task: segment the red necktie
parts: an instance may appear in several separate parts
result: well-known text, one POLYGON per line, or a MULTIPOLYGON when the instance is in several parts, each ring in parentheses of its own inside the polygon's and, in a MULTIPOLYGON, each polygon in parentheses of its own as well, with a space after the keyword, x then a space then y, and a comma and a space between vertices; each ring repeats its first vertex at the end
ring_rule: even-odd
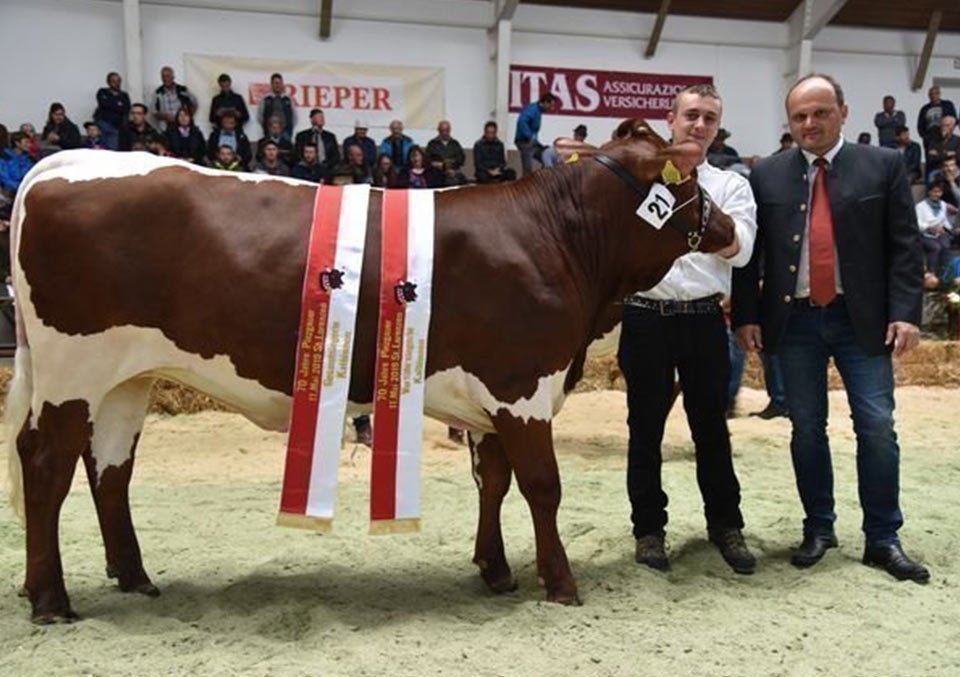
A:
POLYGON ((819 306, 829 305, 836 296, 834 241, 834 232, 832 215, 827 190, 826 176, 827 172, 827 161, 823 158, 817 158, 814 163, 818 167, 812 195, 809 234, 809 272, 810 298, 813 303, 819 306))

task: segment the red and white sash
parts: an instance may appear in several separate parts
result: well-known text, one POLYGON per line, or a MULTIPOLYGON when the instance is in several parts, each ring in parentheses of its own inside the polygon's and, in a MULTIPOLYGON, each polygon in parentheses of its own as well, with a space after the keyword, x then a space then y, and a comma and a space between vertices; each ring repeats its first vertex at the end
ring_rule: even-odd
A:
POLYGON ((321 186, 317 192, 302 297, 302 308, 289 438, 278 525, 327 531, 331 528, 336 494, 338 470, 349 384, 370 193, 370 187, 365 185, 321 186))
POLYGON ((434 234, 434 191, 386 190, 382 205, 382 247, 379 320, 374 391, 373 457, 371 475, 371 533, 393 533, 419 530, 421 485, 420 475, 427 338, 430 320, 434 234))

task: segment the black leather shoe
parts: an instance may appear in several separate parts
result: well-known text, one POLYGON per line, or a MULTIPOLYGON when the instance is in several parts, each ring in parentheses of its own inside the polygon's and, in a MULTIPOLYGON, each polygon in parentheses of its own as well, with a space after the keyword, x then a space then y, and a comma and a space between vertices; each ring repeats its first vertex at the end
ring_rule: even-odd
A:
POLYGON ((636 539, 635 561, 640 564, 643 564, 657 570, 664 571, 669 570, 669 561, 666 554, 665 547, 665 540, 663 534, 649 534, 636 539))
POLYGON ((756 566, 756 559, 749 550, 744 540, 741 530, 737 528, 727 528, 725 529, 716 529, 708 531, 709 540, 716 545, 722 556, 735 573, 747 575, 754 573, 756 566))
POLYGON ((812 566, 818 562, 824 555, 827 550, 838 546, 838 542, 834 534, 815 534, 810 533, 804 535, 803 541, 799 547, 794 553, 791 558, 791 564, 797 567, 804 568, 812 566))
POLYGON ((784 407, 776 405, 771 401, 763 410, 749 414, 752 417, 758 417, 764 420, 770 420, 779 417, 788 417, 788 410, 784 407))
POLYGON ((930 571, 921 564, 910 559, 899 544, 883 545, 868 545, 865 548, 862 562, 867 565, 882 568, 899 580, 911 580, 921 584, 927 583, 930 578, 930 571))

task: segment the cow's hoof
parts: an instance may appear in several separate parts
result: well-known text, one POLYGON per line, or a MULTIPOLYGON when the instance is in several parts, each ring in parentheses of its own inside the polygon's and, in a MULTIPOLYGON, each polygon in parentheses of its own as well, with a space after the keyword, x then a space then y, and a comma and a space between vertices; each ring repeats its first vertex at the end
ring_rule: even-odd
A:
POLYGON ((489 589, 495 594, 503 594, 513 592, 518 589, 518 581, 511 573, 507 572, 507 574, 496 579, 486 576, 484 572, 481 575, 489 589))
POLYGON ((17 592, 17 596, 21 598, 29 598, 29 592, 25 584, 19 588, 17 592))
POLYGON ((68 608, 66 611, 55 611, 33 612, 31 619, 32 623, 39 625, 64 624, 72 623, 80 619, 77 614, 68 608))
POLYGON ((561 604, 567 606, 581 606, 582 602, 575 588, 573 590, 567 591, 547 592, 547 601, 549 602, 561 604))
POLYGON ((160 589, 150 582, 148 581, 130 586, 120 586, 120 590, 125 593, 138 593, 150 597, 156 597, 160 596, 160 589))

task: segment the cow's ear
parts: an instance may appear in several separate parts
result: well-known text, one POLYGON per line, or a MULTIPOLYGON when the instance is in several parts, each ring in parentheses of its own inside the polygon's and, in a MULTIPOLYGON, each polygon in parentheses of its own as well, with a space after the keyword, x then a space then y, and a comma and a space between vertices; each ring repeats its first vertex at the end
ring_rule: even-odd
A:
POLYGON ((597 147, 588 143, 565 137, 560 137, 555 140, 553 145, 563 162, 573 161, 575 158, 591 156, 599 151, 597 147))

